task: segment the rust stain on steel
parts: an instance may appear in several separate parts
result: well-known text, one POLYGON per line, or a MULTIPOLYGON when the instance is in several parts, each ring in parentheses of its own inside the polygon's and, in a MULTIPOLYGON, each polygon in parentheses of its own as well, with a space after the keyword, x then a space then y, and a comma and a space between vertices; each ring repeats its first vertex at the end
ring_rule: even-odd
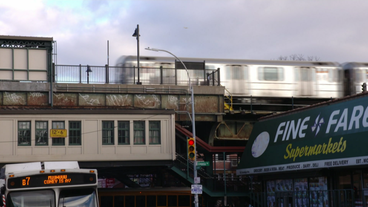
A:
POLYGON ((191 113, 191 99, 190 95, 188 95, 182 96, 184 95, 180 96, 179 109, 181 111, 190 111, 191 113))
POLYGON ((104 106, 105 104, 105 95, 103 94, 81 94, 80 92, 79 97, 79 106, 104 106))
POLYGON ((27 105, 39 106, 43 106, 48 105, 48 94, 46 93, 35 92, 31 92, 29 93, 28 94, 27 105))
POLYGON ((107 95, 106 96, 106 105, 109 106, 126 106, 130 107, 133 106, 133 95, 125 94, 109 94, 107 95))
POLYGON ((177 114, 178 119, 181 121, 190 121, 190 119, 188 113, 192 114, 191 105, 191 96, 189 95, 182 95, 178 97, 180 98, 179 105, 179 111, 184 112, 189 112, 187 113, 183 113, 177 114))
POLYGON ((217 139, 237 139, 248 140, 250 135, 253 128, 253 126, 251 123, 247 122, 221 122, 217 127, 217 139))
POLYGON ((22 92, 4 92, 3 95, 4 96, 3 105, 26 105, 26 93, 22 92))
POLYGON ((170 109, 179 110, 179 99, 177 95, 163 95, 161 96, 162 98, 162 108, 170 109))
POLYGON ((134 107, 141 108, 160 108, 161 104, 161 103, 160 99, 158 95, 147 95, 138 94, 134 95, 134 107))
POLYGON ((77 106, 78 101, 77 100, 77 94, 75 93, 54 93, 53 96, 53 105, 56 106, 77 106))
POLYGON ((216 113, 220 112, 219 109, 222 108, 218 106, 219 103, 218 98, 217 96, 195 96, 195 112, 198 113, 216 113))
MULTIPOLYGON (((221 112, 221 107, 218 106, 219 102, 218 100, 218 96, 196 96, 194 97, 195 101, 195 113, 217 113, 221 112)), ((190 111, 190 113, 192 109, 191 97, 187 95, 185 96, 180 96, 180 100, 179 107, 180 111, 190 111)))
POLYGON ((195 120, 198 121, 209 121, 213 122, 216 121, 216 116, 214 115, 197 115, 196 113, 195 118, 195 120))

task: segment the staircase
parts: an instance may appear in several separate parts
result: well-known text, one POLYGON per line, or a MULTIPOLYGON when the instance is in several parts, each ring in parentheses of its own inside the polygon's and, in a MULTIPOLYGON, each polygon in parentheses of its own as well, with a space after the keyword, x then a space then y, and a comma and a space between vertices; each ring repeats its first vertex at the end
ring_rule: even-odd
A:
MULTIPOLYGON (((226 180, 218 179, 218 176, 209 173, 202 169, 198 169, 197 172, 197 176, 200 177, 200 180, 202 187, 203 192, 212 197, 233 196, 247 196, 249 189, 249 185, 247 181, 231 181, 230 175, 226 180), (224 187, 226 182, 226 188, 224 187)), ((174 172, 187 180, 192 184, 194 184, 193 171, 193 162, 188 160, 184 156, 177 154, 174 164, 171 168, 174 172)))

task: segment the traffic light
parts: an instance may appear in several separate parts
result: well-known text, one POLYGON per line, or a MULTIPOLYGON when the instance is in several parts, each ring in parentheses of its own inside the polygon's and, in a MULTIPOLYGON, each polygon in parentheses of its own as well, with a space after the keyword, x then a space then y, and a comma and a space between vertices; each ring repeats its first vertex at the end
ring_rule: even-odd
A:
POLYGON ((367 90, 367 84, 364 82, 362 85, 362 92, 366 92, 367 90))
POLYGON ((188 159, 192 161, 194 161, 196 156, 195 143, 194 138, 189 138, 188 141, 188 159))

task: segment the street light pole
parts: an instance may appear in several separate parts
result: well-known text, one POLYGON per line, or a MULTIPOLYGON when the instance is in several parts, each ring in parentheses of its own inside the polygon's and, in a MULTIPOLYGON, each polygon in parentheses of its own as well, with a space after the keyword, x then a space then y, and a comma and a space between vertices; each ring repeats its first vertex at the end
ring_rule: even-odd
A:
MULTIPOLYGON (((150 49, 149 47, 144 49, 158 52, 165 52, 171 55, 176 59, 181 62, 181 63, 184 67, 187 73, 188 78, 189 80, 189 84, 191 95, 192 114, 191 118, 192 124, 192 131, 194 142, 195 151, 197 149, 196 144, 196 135, 195 124, 195 120, 194 93, 193 88, 188 70, 185 64, 176 56, 172 53, 166 50, 161 49, 151 48, 150 49)), ((197 174, 197 159, 195 155, 194 158, 194 162, 193 166, 194 180, 196 184, 197 174)), ((195 207, 198 207, 198 194, 195 194, 195 207)))
POLYGON ((137 60, 138 76, 138 82, 135 84, 141 85, 142 83, 140 81, 140 57, 139 53, 140 55, 139 50, 139 35, 140 37, 139 28, 139 24, 138 24, 136 29, 135 30, 133 35, 131 36, 136 37, 137 41, 137 60))

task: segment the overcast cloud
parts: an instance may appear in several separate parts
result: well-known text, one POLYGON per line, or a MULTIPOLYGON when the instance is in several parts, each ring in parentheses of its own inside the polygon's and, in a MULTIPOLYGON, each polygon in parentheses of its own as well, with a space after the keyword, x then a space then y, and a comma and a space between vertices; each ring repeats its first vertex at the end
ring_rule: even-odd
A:
POLYGON ((311 56, 317 57, 322 61, 329 61, 344 62, 351 61, 368 62, 368 29, 367 25, 368 15, 368 1, 340 0, 319 1, 301 0, 246 0, 135 0, 131 1, 123 0, 14 0, 0 2, 0 21, 1 35, 53 37, 57 44, 57 64, 78 64, 103 65, 107 63, 107 39, 110 44, 110 65, 115 65, 117 58, 123 55, 137 55, 137 40, 132 35, 138 23, 140 28, 140 56, 169 56, 165 54, 144 50, 148 46, 167 50, 180 57, 244 59, 276 59, 280 56, 287 56, 295 54, 301 54, 306 57, 311 56))

